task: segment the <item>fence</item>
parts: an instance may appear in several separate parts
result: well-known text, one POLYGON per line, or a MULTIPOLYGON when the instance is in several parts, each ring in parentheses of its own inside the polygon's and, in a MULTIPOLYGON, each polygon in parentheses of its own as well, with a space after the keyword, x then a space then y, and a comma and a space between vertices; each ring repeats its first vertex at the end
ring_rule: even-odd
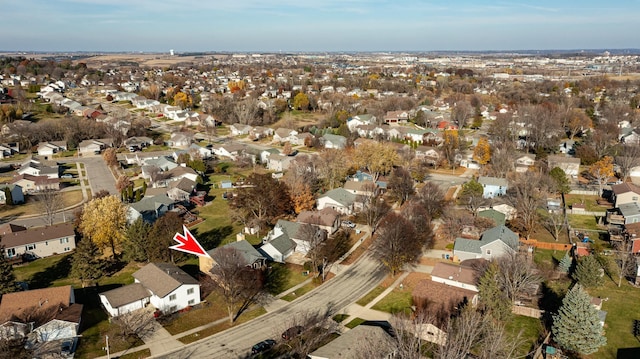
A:
POLYGON ((536 318, 540 318, 544 312, 544 311, 535 308, 531 308, 522 306, 514 305, 512 308, 512 313, 528 317, 536 318))
POLYGON ((559 243, 541 242, 534 239, 531 239, 527 240, 524 238, 520 238, 520 242, 525 245, 531 246, 537 248, 543 249, 558 250, 568 250, 571 248, 571 244, 559 243))

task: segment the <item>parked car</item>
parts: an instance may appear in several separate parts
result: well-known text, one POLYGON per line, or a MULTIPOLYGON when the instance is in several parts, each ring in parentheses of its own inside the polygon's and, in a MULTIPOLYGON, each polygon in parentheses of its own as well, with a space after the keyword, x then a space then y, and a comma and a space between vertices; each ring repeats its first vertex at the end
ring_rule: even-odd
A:
POLYGON ((267 351, 272 348, 276 344, 275 340, 271 339, 267 339, 256 344, 252 346, 251 352, 252 354, 256 354, 261 353, 267 351))
POLYGON ((301 334, 304 328, 301 326, 294 326, 287 329, 287 330, 282 333, 282 338, 286 340, 289 340, 301 334))
POLYGON ((342 225, 347 227, 350 228, 354 228, 357 226, 354 223, 348 220, 344 220, 343 222, 342 220, 342 225))
POLYGON ((71 174, 67 174, 69 173, 61 175, 61 178, 66 179, 72 179, 73 177, 73 175, 71 174))

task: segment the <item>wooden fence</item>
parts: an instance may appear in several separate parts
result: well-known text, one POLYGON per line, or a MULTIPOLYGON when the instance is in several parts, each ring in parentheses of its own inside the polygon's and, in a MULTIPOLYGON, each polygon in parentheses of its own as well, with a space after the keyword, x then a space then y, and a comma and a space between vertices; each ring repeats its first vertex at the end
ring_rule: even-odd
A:
POLYGON ((544 311, 535 308, 531 308, 522 306, 514 305, 512 308, 512 312, 517 315, 520 315, 528 317, 537 318, 541 318, 544 311))
POLYGON ((534 239, 531 239, 527 240, 524 238, 520 238, 520 242, 525 245, 531 246, 537 248, 543 249, 558 250, 568 250, 571 248, 571 244, 559 243, 541 242, 534 239))

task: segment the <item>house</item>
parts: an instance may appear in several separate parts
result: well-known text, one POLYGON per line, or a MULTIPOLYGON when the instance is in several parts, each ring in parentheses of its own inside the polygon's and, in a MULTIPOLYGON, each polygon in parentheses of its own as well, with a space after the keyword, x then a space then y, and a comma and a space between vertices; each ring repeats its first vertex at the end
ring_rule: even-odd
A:
POLYGON ((611 199, 613 202, 614 207, 618 207, 618 206, 623 204, 635 202, 639 202, 640 196, 640 188, 632 183, 623 183, 619 184, 611 185, 611 199))
POLYGON ((14 176, 10 183, 21 187, 23 194, 40 192, 49 189, 60 190, 60 180, 57 178, 50 178, 46 176, 34 176, 26 174, 14 176))
POLYGON ((218 156, 230 158, 234 161, 238 159, 244 150, 245 146, 239 143, 229 143, 231 144, 214 145, 212 149, 214 153, 218 156))
POLYGON ((152 145, 154 141, 150 138, 145 136, 138 136, 136 137, 132 137, 128 138, 123 141, 124 146, 128 148, 130 150, 139 150, 152 145))
POLYGON ((230 131, 232 136, 248 135, 252 127, 251 126, 238 123, 234 123, 229 126, 230 131))
POLYGON ((352 180, 347 180, 343 186, 344 189, 356 195, 372 196, 377 190, 377 185, 371 180, 364 180, 360 181, 352 180))
POLYGON ((415 158, 426 162, 431 165, 437 165, 440 161, 440 153, 436 148, 428 146, 420 145, 415 148, 415 158))
POLYGON ((486 176, 482 176, 478 178, 478 182, 483 186, 483 198, 492 198, 496 196, 500 196, 505 195, 508 187, 508 183, 506 179, 502 178, 490 177, 486 176))
POLYGON ((59 152, 66 151, 67 149, 67 145, 65 141, 55 141, 53 142, 43 142, 39 143, 37 150, 38 155, 47 158, 51 158, 55 154, 59 152))
POLYGON ((477 274, 475 269, 470 266, 462 265, 463 264, 458 265, 444 262, 437 262, 432 271, 431 275, 432 281, 455 287, 478 292, 477 281, 477 274))
POLYGON ((333 149, 343 149, 347 146, 347 141, 346 137, 338 135, 328 134, 324 134, 322 138, 324 142, 324 148, 333 149))
POLYGON ((45 176, 49 178, 59 178, 59 168, 57 165, 51 166, 46 165, 38 160, 30 159, 25 161, 17 171, 17 175, 22 175, 26 174, 34 176, 45 176))
POLYGON ((564 171, 566 175, 573 179, 577 179, 580 169, 580 159, 578 158, 556 155, 551 155, 547 157, 548 168, 551 170, 556 167, 560 168, 564 171))
POLYGON ((75 232, 72 223, 64 223, 51 226, 31 228, 24 231, 3 234, 0 238, 0 245, 4 246, 4 255, 9 258, 26 255, 36 258, 42 258, 57 254, 69 252, 76 248, 75 237, 75 232))
POLYGON ((631 202, 629 203, 625 203, 620 205, 616 208, 611 211, 607 211, 607 221, 612 224, 622 224, 626 225, 640 222, 640 204, 636 202, 631 202))
POLYGON ((409 115, 407 111, 404 111, 400 110, 398 111, 389 111, 385 114, 384 119, 384 123, 391 125, 396 125, 400 123, 405 123, 409 120, 409 115))
POLYGON ((439 319, 447 319, 450 315, 455 313, 463 305, 468 303, 476 306, 478 299, 478 293, 474 291, 448 285, 427 279, 423 279, 416 284, 412 293, 412 301, 418 312, 438 313, 439 319))
POLYGON ((378 122, 375 116, 370 114, 360 114, 362 115, 357 115, 352 117, 347 120, 347 128, 348 126, 350 132, 354 133, 359 126, 368 125, 374 125, 378 122))
POLYGON ((297 140, 296 136, 300 133, 297 131, 292 129, 284 128, 279 128, 274 131, 273 140, 275 142, 283 143, 286 142, 290 142, 292 143, 297 141, 297 140))
POLYGON ((516 158, 515 161, 515 169, 517 173, 521 173, 526 172, 528 171, 530 167, 534 166, 535 162, 536 156, 535 154, 522 154, 516 158))
POLYGON ((318 211, 302 211, 298 216, 296 220, 297 223, 308 224, 314 225, 330 234, 334 233, 339 229, 340 225, 340 214, 332 208, 328 207, 318 211))
POLYGON ((20 185, 16 184, 0 184, 0 204, 7 204, 7 195, 11 196, 10 197, 10 201, 12 205, 17 204, 21 204, 25 202, 23 189, 20 185))
POLYGON ((196 171, 189 167, 183 166, 177 166, 163 173, 167 179, 167 182, 176 181, 180 180, 185 178, 197 183, 200 176, 196 171))
POLYGON ((366 343, 375 343, 377 348, 386 348, 389 353, 380 353, 379 358, 391 358, 395 357, 391 344, 393 339, 382 326, 361 324, 345 332, 336 338, 307 355, 309 359, 333 359, 337 358, 346 359, 358 359, 363 357, 363 345, 366 343))
POLYGON ((519 243, 519 239, 518 235, 505 226, 501 225, 489 229, 482 233, 481 238, 477 240, 462 238, 456 238, 454 245, 454 249, 453 253, 454 257, 461 261, 472 259, 482 258, 489 260, 500 257, 507 254, 513 253, 518 249, 519 243))
POLYGON ((128 223, 134 223, 138 218, 142 218, 145 222, 152 223, 174 207, 175 201, 164 194, 165 195, 149 196, 145 196, 138 202, 129 204, 127 212, 127 217, 128 223))
MULTIPOLYGON (((505 219, 509 221, 510 220, 512 220, 516 217, 517 211, 514 207, 508 204, 501 204, 497 205, 494 205, 490 208, 505 215, 505 219)), ((479 208, 479 212, 480 211, 487 209, 488 208, 479 208)))
POLYGON ((201 272, 211 274, 212 269, 215 264, 214 258, 217 251, 227 248, 232 248, 240 253, 246 266, 255 269, 259 269, 264 268, 267 258, 252 246, 250 243, 243 239, 233 242, 232 242, 220 247, 218 247, 208 251, 209 256, 199 256, 199 268, 201 272))
POLYGON ((266 168, 271 171, 282 172, 289 169, 290 165, 294 158, 295 157, 276 154, 272 154, 268 156, 266 168))
POLYGON ((166 143, 169 147, 176 148, 180 148, 184 149, 190 146, 193 140, 193 136, 188 133, 181 132, 177 133, 171 133, 170 138, 166 143))
POLYGON ((478 212, 478 217, 485 218, 492 220, 496 226, 501 226, 505 224, 507 220, 507 216, 503 213, 495 210, 496 209, 490 208, 478 212))
POLYGON ((570 139, 567 139, 560 142, 558 149, 559 152, 566 155, 573 154, 575 153, 575 141, 570 139))
POLYGON ((78 144, 78 151, 81 156, 88 156, 97 155, 101 153, 105 149, 113 146, 113 140, 109 139, 96 139, 92 140, 84 140, 78 144))
POLYGON ((140 283, 132 283, 134 284, 127 285, 107 291, 99 294, 100 301, 103 307, 111 317, 116 317, 140 309, 145 308, 150 302, 151 293, 140 283))
POLYGON ((200 289, 198 281, 192 277, 175 265, 170 263, 150 263, 133 273, 135 283, 139 283, 151 293, 150 302, 154 307, 166 314, 175 312, 180 310, 200 303, 200 289))
POLYGON ((143 308, 150 304, 166 315, 200 303, 200 287, 198 281, 173 264, 169 263, 150 263, 133 273, 134 283, 98 294, 100 301, 110 316, 115 317, 143 308))
POLYGON ((342 214, 349 215, 353 214, 354 210, 354 204, 356 201, 356 195, 350 192, 343 188, 337 188, 327 192, 323 195, 317 199, 317 209, 322 210, 325 208, 332 208, 338 212, 342 214))
POLYGON ((296 250, 297 243, 292 239, 297 233, 299 226, 297 223, 284 220, 279 220, 274 227, 262 240, 262 245, 258 250, 267 258, 275 262, 284 263, 289 256, 296 250))
POLYGON ((81 323, 82 304, 76 304, 73 288, 69 285, 65 286, 30 290, 4 294, 0 303, 0 338, 5 339, 12 337, 17 338, 27 336, 30 344, 36 348, 46 342, 57 340, 75 338, 78 334, 78 329, 81 323))
POLYGON ((176 202, 189 202, 191 194, 193 193, 196 186, 196 182, 191 180, 187 178, 183 178, 178 180, 169 182, 168 189, 166 193, 168 197, 176 202))

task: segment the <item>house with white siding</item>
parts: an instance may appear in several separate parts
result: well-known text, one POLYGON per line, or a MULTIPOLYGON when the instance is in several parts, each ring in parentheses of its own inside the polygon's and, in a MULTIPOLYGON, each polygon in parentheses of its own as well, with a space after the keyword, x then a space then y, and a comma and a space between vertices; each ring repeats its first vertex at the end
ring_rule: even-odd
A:
POLYGON ((72 223, 63 223, 51 226, 31 228, 27 230, 3 234, 0 238, 0 245, 4 246, 4 254, 8 259, 22 255, 27 255, 36 258, 42 258, 57 254, 70 252, 76 248, 75 233, 72 223))

